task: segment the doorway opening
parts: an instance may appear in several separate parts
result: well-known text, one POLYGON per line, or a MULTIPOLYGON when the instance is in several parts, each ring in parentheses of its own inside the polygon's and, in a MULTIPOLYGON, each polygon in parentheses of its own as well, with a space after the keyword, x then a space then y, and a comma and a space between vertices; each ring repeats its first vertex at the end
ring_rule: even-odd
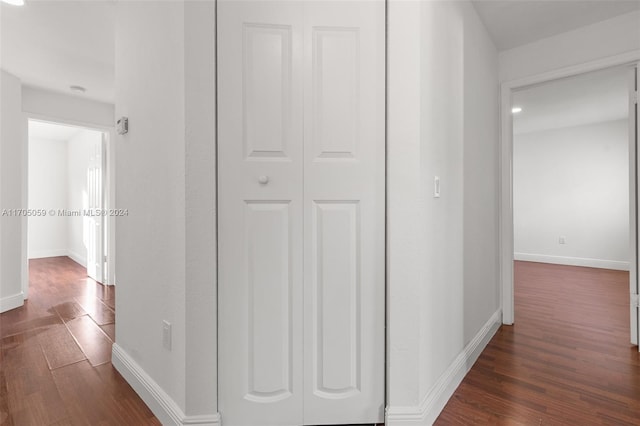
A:
POLYGON ((106 164, 105 145, 109 134, 100 130, 30 119, 28 123, 28 194, 27 243, 29 260, 57 257, 68 257, 87 271, 86 275, 98 283, 108 283, 108 221, 105 212, 105 178, 106 164))
POLYGON ((503 84, 503 148, 502 265, 504 322, 550 321, 566 325, 590 328, 597 333, 598 326, 610 326, 623 334, 623 345, 638 344, 638 313, 632 297, 637 290, 636 146, 637 142, 636 65, 622 62, 559 73, 554 76, 532 78, 528 81, 503 84), (547 301, 535 307, 518 304, 518 293, 532 295, 547 301), (591 313, 584 315, 578 314, 581 308, 591 313))

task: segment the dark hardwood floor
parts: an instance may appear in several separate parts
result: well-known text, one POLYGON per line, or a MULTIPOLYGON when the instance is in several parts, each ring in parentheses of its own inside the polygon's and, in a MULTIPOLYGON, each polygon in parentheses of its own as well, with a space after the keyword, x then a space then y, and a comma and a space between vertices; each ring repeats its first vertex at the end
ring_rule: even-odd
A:
MULTIPOLYGON (((629 345, 628 272, 522 262, 516 262, 516 325, 502 327, 491 341, 434 424, 444 425, 640 425, 640 358, 636 347, 629 345)), ((25 306, 0 315, 0 424, 4 426, 85 425, 160 425, 158 421, 111 364, 111 346, 115 336, 115 288, 99 285, 85 276, 85 270, 70 259, 62 257, 30 261, 30 296, 25 306)))
POLYGON ((30 294, 24 306, 0 315, 0 426, 90 425, 161 425, 149 409, 111 364, 111 349, 115 336, 115 288, 103 286, 86 277, 86 270, 67 257, 30 260, 30 294))
POLYGON ((515 326, 501 326, 434 424, 443 425, 640 425, 640 357, 635 346, 630 345, 629 316, 629 276, 627 272, 526 262, 515 262, 515 326))

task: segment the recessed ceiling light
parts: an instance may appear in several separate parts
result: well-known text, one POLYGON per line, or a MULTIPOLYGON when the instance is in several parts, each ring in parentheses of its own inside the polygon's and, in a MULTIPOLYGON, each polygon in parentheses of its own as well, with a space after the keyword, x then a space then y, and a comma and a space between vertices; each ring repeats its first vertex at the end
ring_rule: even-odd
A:
POLYGON ((513 107, 511 111, 512 111, 513 114, 516 114, 522 112, 522 108, 517 106, 516 106, 514 107, 513 107))
POLYGON ((0 0, 4 3, 15 6, 22 6, 25 4, 24 0, 0 0))
POLYGON ((79 93, 84 93, 86 92, 86 88, 77 85, 73 85, 69 87, 72 92, 79 93))

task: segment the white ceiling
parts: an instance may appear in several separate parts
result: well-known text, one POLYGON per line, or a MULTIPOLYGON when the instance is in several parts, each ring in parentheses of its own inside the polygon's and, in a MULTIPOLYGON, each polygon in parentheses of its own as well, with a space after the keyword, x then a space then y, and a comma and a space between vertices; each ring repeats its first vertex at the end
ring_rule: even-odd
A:
POLYGON ((80 132, 82 129, 78 127, 69 126, 39 121, 29 120, 28 128, 29 132, 29 138, 50 140, 55 141, 68 141, 80 132))
POLYGON ((628 114, 629 91, 628 86, 628 70, 624 67, 595 72, 555 81, 516 92, 513 96, 513 105, 521 107, 523 112, 513 115, 514 134, 558 128, 576 126, 627 118, 628 114))
MULTIPOLYGON (((71 1, 49 0, 27 0, 26 6, 18 7, 0 3, 0 66, 17 76, 27 85, 42 87, 70 94, 69 85, 79 85, 88 89, 83 97, 109 102, 114 102, 115 0, 83 0, 71 1)), ((640 9, 640 0, 558 0, 554 1, 536 0, 475 0, 474 5, 499 49, 507 49, 632 11, 640 9)))
POLYGON ((2 3, 0 7, 0 63, 2 68, 20 78, 24 84, 41 87, 70 94, 69 85, 80 85, 88 90, 82 97, 113 103, 114 94, 115 2, 94 0, 65 1, 51 0, 26 0, 26 4, 20 8, 2 3))
POLYGON ((541 0, 472 0, 475 8, 499 50, 505 50, 611 18, 640 9, 640 0, 557 0, 553 1, 541 0))

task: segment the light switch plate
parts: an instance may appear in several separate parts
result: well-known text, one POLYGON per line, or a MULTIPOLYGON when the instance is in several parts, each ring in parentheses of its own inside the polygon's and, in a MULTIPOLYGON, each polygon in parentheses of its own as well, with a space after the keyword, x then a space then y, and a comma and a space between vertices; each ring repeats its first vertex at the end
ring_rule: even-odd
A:
POLYGON ((172 333, 172 324, 165 320, 163 322, 163 347, 168 350, 170 351, 171 349, 172 333))

